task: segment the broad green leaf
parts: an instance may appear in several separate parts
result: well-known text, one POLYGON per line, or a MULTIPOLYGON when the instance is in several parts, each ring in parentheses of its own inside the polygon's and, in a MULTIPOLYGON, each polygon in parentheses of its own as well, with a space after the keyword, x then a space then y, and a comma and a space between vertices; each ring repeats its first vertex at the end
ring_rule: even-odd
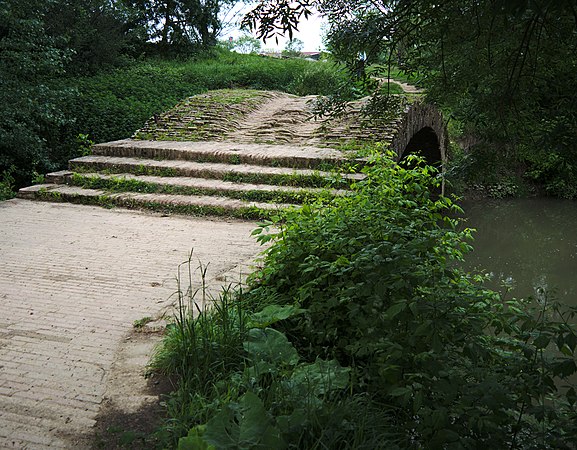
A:
POLYGON ((204 440, 203 436, 206 429, 206 425, 199 425, 195 427, 190 429, 188 435, 185 437, 181 437, 179 440, 177 450, 213 450, 216 448, 212 445, 210 445, 204 440))
POLYGON ((207 424, 204 436, 204 440, 218 449, 237 449, 238 447, 240 436, 240 427, 235 419, 235 412, 231 405, 226 405, 223 409, 214 416, 207 424))
POLYGON ((303 386, 310 395, 318 396, 326 393, 332 390, 344 389, 348 385, 350 369, 341 367, 338 362, 334 360, 328 361, 317 359, 316 363, 298 366, 293 372, 290 381, 293 386, 303 386))
POLYGON ((542 334, 536 338, 534 342, 535 347, 538 349, 546 348, 548 345, 550 341, 550 336, 543 334, 542 334))
POLYGON ((282 440, 279 430, 273 424, 259 397, 251 392, 247 392, 240 400, 238 404, 229 404, 207 423, 204 440, 218 449, 260 449, 265 450, 286 448, 286 443, 282 440))
POLYGON ((573 375, 577 371, 577 367, 573 359, 565 359, 555 363, 553 369, 554 372, 557 376, 566 377, 573 375))
POLYGON ((284 433, 290 432, 295 429, 303 429, 301 428, 307 424, 308 418, 307 409, 300 407, 302 408, 295 408, 291 414, 277 417, 277 424, 280 430, 284 433))
POLYGON ((256 328, 264 328, 272 324, 282 320, 285 320, 306 311, 294 305, 283 306, 277 305, 268 305, 259 312, 253 314, 250 318, 249 326, 256 328))
POLYGON ((296 350, 284 334, 271 328, 254 328, 249 331, 247 340, 243 344, 244 348, 253 362, 263 361, 272 363, 293 365, 297 363, 299 358, 296 350))
POLYGON ((401 302, 393 305, 387 309, 386 313, 385 313, 388 318, 393 318, 406 309, 407 305, 403 302, 401 302))
POLYGON ((390 392, 390 395, 394 397, 399 397, 408 395, 412 394, 412 389, 411 389, 407 387, 397 387, 390 392))
POLYGON ((247 392, 242 398, 240 402, 240 411, 242 415, 240 422, 240 443, 241 447, 250 448, 275 449, 281 449, 286 447, 280 436, 280 433, 277 428, 273 426, 261 400, 257 395, 251 392, 247 392))

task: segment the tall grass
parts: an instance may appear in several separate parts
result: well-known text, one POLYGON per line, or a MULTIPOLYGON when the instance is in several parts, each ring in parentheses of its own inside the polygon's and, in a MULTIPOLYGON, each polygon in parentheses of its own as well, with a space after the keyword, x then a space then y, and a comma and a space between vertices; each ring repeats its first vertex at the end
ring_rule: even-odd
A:
POLYGON ((167 327, 166 333, 162 346, 158 348, 150 363, 150 370, 170 377, 176 382, 176 389, 167 402, 168 412, 171 418, 164 427, 164 432, 174 440, 187 432, 192 423, 207 421, 214 409, 234 395, 227 392, 232 386, 222 381, 230 377, 231 373, 241 370, 243 366, 243 357, 242 344, 247 333, 245 315, 239 303, 234 302, 232 286, 225 287, 216 298, 211 295, 206 285, 206 267, 199 262, 195 268, 192 250, 187 261, 178 266, 177 291, 178 301, 174 319, 167 327))
POLYGON ((335 362, 318 359, 312 363, 302 361, 293 346, 283 334, 269 327, 273 323, 299 313, 298 308, 272 306, 262 310, 254 304, 243 303, 242 291, 226 287, 215 297, 209 294, 206 284, 206 266, 194 267, 192 251, 188 259, 178 267, 177 288, 178 300, 173 322, 167 329, 162 346, 158 348, 150 364, 151 371, 173 377, 176 389, 166 400, 167 419, 156 435, 165 447, 194 448, 202 441, 218 448, 360 448, 369 441, 373 444, 388 442, 387 434, 382 431, 388 417, 376 408, 367 415, 369 406, 363 396, 343 396, 350 374, 335 362))

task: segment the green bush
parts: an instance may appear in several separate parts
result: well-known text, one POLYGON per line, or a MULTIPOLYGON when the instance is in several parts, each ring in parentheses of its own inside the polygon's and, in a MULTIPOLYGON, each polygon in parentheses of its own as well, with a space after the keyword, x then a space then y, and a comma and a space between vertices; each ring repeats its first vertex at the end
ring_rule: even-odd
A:
POLYGON ((0 178, 0 201, 6 200, 15 197, 14 188, 14 184, 15 180, 11 173, 15 170, 14 166, 9 169, 4 171, 3 172, 0 178))
POLYGON ((297 306, 307 312, 278 325, 306 359, 335 358, 340 364, 353 370, 353 392, 366 393, 396 416, 389 422, 389 430, 401 432, 395 443, 401 448, 418 447, 439 448, 450 446, 470 448, 481 444, 501 448, 529 448, 537 442, 540 448, 567 448, 575 437, 575 392, 566 378, 575 372, 574 352, 577 340, 574 328, 567 324, 572 312, 558 313, 559 307, 546 298, 539 302, 500 299, 497 294, 482 289, 454 265, 468 249, 468 231, 455 232, 457 223, 444 214, 455 208, 448 199, 434 197, 429 189, 435 184, 427 168, 403 169, 385 159, 368 170, 368 181, 359 185, 355 196, 336 200, 335 208, 306 208, 288 217, 277 235, 264 234, 264 240, 275 239, 275 244, 267 251, 263 269, 256 276, 257 283, 249 295, 259 305, 271 298, 278 303, 297 306))
POLYGON ((178 448, 348 448, 570 448, 577 437, 577 416, 574 383, 577 332, 571 324, 576 310, 563 310, 544 293, 536 300, 505 299, 480 287, 481 278, 463 273, 457 263, 469 248, 470 230, 457 231, 458 222, 448 216, 458 209, 449 199, 435 195, 439 181, 429 166, 400 167, 387 157, 377 156, 366 169, 367 179, 355 186, 353 195, 335 199, 332 205, 309 205, 285 215, 281 221, 263 223, 255 232, 263 242, 274 242, 265 253, 263 268, 252 277, 251 289, 238 298, 247 331, 236 345, 245 360, 219 382, 209 396, 196 390, 179 393, 180 408, 197 411, 179 430, 190 429, 178 448), (309 384, 298 384, 302 376, 309 384))

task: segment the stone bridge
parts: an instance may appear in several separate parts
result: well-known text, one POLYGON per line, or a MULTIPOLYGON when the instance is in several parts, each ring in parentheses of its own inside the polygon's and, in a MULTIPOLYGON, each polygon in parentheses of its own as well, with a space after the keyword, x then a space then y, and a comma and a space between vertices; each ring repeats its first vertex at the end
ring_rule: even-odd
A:
POLYGON ((397 129, 391 140, 391 147, 397 154, 400 161, 410 154, 419 154, 424 157, 429 165, 445 164, 447 157, 447 150, 448 140, 446 123, 443 119, 441 112, 433 105, 420 102, 415 102, 407 108, 397 124, 397 129))
POLYGON ((129 139, 94 145, 92 155, 70 160, 69 170, 47 175, 47 183, 20 190, 20 197, 155 210, 170 213, 201 215, 222 215, 243 218, 258 218, 273 214, 275 210, 327 195, 327 186, 331 186, 330 195, 342 195, 351 183, 364 177, 363 173, 350 173, 351 158, 356 161, 359 172, 365 162, 361 156, 363 147, 379 142, 387 142, 402 161, 409 154, 420 153, 430 165, 442 165, 447 159, 447 131, 440 112, 432 106, 416 100, 409 104, 397 118, 379 120, 366 118, 364 101, 350 103, 344 113, 335 117, 314 119, 314 96, 302 97, 276 92, 245 90, 219 90, 188 98, 166 112, 152 118, 129 139), (335 182, 335 172, 345 165, 350 168, 335 182))

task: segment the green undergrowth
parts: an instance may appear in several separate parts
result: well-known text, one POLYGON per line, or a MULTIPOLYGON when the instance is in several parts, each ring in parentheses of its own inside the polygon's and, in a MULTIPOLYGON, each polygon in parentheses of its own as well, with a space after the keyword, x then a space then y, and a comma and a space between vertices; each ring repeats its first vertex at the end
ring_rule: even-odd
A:
POLYGON ((104 178, 96 176, 88 176, 75 173, 70 180, 70 184, 90 189, 103 189, 112 192, 130 192, 187 195, 197 195, 220 196, 249 201, 279 203, 310 203, 314 201, 328 201, 334 196, 329 190, 325 190, 316 192, 304 189, 296 192, 253 190, 246 191, 240 190, 220 190, 216 188, 209 188, 163 184, 159 184, 131 178, 119 177, 104 178))
POLYGON ((166 402, 168 418, 159 434, 167 446, 182 449, 250 448, 255 449, 392 449, 529 448, 572 449, 577 437, 577 417, 575 384, 577 331, 573 325, 576 308, 561 308, 543 291, 538 299, 509 299, 482 287, 483 277, 461 271, 458 263, 470 248, 471 230, 458 231, 458 221, 450 217, 459 209, 450 199, 436 195, 440 181, 434 169, 410 164, 400 167, 388 156, 376 156, 365 170, 366 180, 355 185, 353 195, 337 199, 330 205, 309 205, 260 224, 254 233, 266 247, 261 268, 248 279, 248 289, 230 290, 207 302, 203 282, 195 286, 191 258, 179 278, 179 308, 162 345, 151 362, 151 369, 175 377, 179 386, 166 402))
POLYGON ((0 201, 8 200, 15 196, 14 187, 15 180, 12 174, 15 168, 7 170, 3 171, 0 175, 0 201))

